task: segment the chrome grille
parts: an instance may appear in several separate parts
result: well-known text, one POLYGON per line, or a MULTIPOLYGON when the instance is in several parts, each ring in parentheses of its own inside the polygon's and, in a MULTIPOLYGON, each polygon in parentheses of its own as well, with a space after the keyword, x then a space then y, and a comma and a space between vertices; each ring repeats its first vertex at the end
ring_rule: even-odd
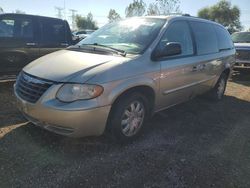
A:
POLYGON ((236 57, 237 59, 242 60, 250 60, 250 50, 237 50, 236 57))
POLYGON ((44 93, 53 83, 54 82, 49 81, 39 78, 36 77, 23 72, 21 72, 17 78, 15 90, 19 97, 26 101, 33 103, 37 102, 39 99, 44 93))

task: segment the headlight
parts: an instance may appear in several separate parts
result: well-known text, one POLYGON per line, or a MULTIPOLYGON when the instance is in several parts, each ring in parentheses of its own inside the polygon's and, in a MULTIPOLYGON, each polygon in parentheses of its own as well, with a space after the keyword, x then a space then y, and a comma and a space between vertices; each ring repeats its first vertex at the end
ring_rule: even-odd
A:
POLYGON ((79 84, 64 84, 58 91, 56 96, 60 101, 67 102, 72 102, 78 100, 85 100, 95 98, 101 95, 103 91, 103 87, 97 85, 79 84))

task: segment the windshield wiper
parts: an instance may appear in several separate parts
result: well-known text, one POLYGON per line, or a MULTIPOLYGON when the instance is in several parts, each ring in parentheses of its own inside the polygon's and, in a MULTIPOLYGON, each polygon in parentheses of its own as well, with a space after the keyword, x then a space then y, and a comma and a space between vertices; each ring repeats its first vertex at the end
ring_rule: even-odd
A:
POLYGON ((89 46, 100 47, 104 48, 109 49, 109 51, 115 52, 115 53, 124 57, 128 54, 123 50, 118 49, 105 45, 103 45, 98 43, 94 43, 92 44, 83 44, 79 45, 79 48, 81 48, 81 46, 89 46))

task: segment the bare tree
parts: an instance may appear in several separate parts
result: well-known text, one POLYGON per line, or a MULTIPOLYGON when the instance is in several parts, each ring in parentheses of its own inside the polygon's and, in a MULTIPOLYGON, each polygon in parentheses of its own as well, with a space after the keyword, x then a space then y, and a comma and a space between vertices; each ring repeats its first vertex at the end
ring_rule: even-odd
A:
POLYGON ((108 16, 109 22, 111 22, 109 23, 114 22, 121 19, 121 17, 114 9, 110 9, 108 16))
POLYGON ((147 15, 159 15, 160 13, 159 14, 159 9, 157 5, 157 3, 150 3, 147 10, 147 15))
POLYGON ((173 13, 180 13, 180 0, 157 0, 154 2, 149 4, 149 6, 147 10, 147 15, 167 15, 173 13))
POLYGON ((127 8, 125 9, 125 13, 126 17, 140 16, 144 15, 144 14, 146 10, 146 5, 143 0, 133 0, 133 2, 129 4, 127 8))
POLYGON ((161 16, 162 15, 166 15, 172 13, 179 13, 180 11, 180 0, 156 0, 156 1, 158 4, 161 16))

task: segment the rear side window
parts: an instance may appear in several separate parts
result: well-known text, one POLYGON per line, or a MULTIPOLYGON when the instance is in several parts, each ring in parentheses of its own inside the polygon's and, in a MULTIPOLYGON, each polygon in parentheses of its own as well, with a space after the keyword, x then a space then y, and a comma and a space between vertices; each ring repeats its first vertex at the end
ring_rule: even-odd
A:
POLYGON ((233 43, 231 38, 230 35, 227 30, 219 26, 216 25, 214 26, 215 28, 218 40, 218 44, 220 52, 222 50, 228 50, 233 48, 233 43))
POLYGON ((201 22, 196 22, 192 21, 191 24, 192 29, 194 33, 196 43, 197 47, 197 51, 198 55, 202 55, 206 54, 215 53, 219 51, 218 48, 217 36, 216 35, 215 29, 214 29, 212 24, 205 23, 201 22))
POLYGON ((10 18, 4 18, 0 20, 0 37, 9 37, 20 38, 29 39, 33 38, 33 26, 32 19, 26 18, 14 18, 16 19, 10 18))
POLYGON ((64 43, 65 41, 66 36, 65 29, 65 25, 63 21, 60 21, 52 19, 43 19, 42 22, 42 42, 45 43, 64 43))
POLYGON ((33 27, 32 20, 30 19, 20 19, 15 23, 18 23, 19 26, 17 27, 19 28, 17 34, 16 32, 16 37, 25 38, 33 38, 33 27))

